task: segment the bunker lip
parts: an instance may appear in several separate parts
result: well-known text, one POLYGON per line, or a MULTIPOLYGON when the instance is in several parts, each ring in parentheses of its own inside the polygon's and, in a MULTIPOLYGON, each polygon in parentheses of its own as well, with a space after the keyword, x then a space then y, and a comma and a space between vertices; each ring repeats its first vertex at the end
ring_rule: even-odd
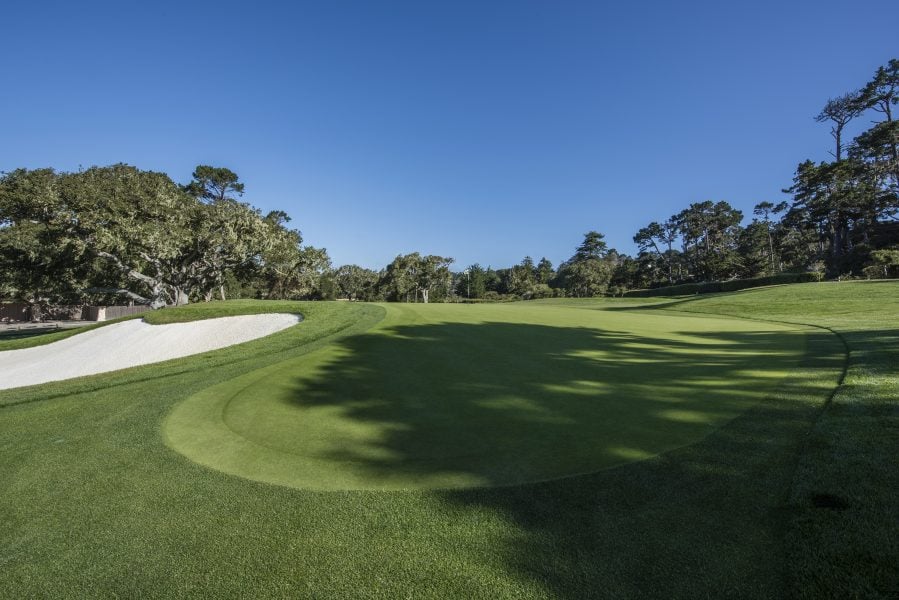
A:
POLYGON ((276 333, 300 322, 302 318, 297 314, 271 313, 265 314, 233 316, 162 325, 151 325, 141 320, 132 320, 110 325, 89 331, 49 344, 32 348, 0 352, 0 389, 9 389, 98 374, 190 356, 250 341, 276 333))

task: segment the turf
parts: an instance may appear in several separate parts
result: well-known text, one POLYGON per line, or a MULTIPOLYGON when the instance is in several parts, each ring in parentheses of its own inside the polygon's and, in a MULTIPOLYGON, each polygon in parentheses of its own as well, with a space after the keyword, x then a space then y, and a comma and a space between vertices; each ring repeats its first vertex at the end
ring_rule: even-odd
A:
MULTIPOLYGON (((804 330, 808 350, 798 366, 767 395, 697 441, 649 458, 588 474, 539 483, 468 489, 425 489, 414 491, 315 491, 253 481, 199 465, 167 446, 162 423, 186 400, 210 388, 274 365, 335 348, 352 348, 358 335, 386 335, 388 344, 410 344, 386 330, 384 307, 344 303, 303 303, 287 307, 305 315, 302 325, 254 342, 184 360, 0 394, 0 597, 469 597, 886 597, 899 586, 896 535, 897 382, 899 287, 895 282, 798 285, 698 298, 637 302, 599 301, 527 303, 527 310, 563 308, 592 315, 682 316, 689 311, 803 323, 831 328, 804 330), (828 494, 846 500, 845 510, 815 507, 812 498, 828 494), (846 367, 845 382, 827 402, 846 367)), ((207 311, 266 310, 257 304, 222 304, 207 311)), ((524 409, 509 404, 499 409, 514 424, 524 409)), ((772 324, 757 327, 797 336, 772 324)), ((523 352, 521 346, 508 346, 508 356, 523 352)))
POLYGON ((98 324, 52 330, 54 329, 36 330, 11 330, 0 333, 0 352, 8 350, 14 350, 34 347, 47 344, 64 339, 85 331, 109 324, 107 323, 100 323, 98 324))
POLYGON ((316 352, 256 371, 202 391, 177 407, 167 421, 165 431, 171 446, 199 463, 252 479, 316 490, 365 489, 410 489, 508 485, 585 473, 641 459, 697 441, 774 391, 805 354, 805 330, 744 320, 699 318, 666 313, 649 315, 519 303, 500 305, 386 305, 386 318, 366 334, 349 337, 316 352))

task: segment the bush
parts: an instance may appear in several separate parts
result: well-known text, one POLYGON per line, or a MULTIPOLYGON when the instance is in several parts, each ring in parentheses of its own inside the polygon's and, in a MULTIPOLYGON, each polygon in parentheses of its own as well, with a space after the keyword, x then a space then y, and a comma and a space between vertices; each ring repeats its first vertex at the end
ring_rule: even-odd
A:
POLYGON ((690 283, 644 290, 634 290, 624 293, 625 297, 645 297, 689 295, 722 292, 731 292, 756 287, 785 284, 813 282, 821 281, 823 275, 819 272, 803 272, 801 273, 783 273, 769 276, 747 279, 738 279, 716 282, 690 283))
POLYGON ((544 299, 553 297, 553 290, 546 284, 535 284, 531 290, 523 295, 522 299, 526 300, 533 299, 544 299))

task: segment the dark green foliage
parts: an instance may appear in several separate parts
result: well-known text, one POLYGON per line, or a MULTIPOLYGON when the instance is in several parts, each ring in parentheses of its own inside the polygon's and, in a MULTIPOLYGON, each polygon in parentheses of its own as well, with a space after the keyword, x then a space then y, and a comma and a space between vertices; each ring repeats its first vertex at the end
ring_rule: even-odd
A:
POLYGON ((584 235, 584 240, 576 250, 574 255, 560 266, 556 280, 556 287, 563 288, 567 297, 594 297, 606 293, 618 256, 609 256, 608 247, 604 240, 604 235, 595 231, 590 231, 584 235))
POLYGON ((355 265, 343 265, 330 274, 328 278, 333 279, 335 287, 335 297, 340 299, 371 301, 378 299, 378 272, 355 265))
POLYGON ((198 198, 211 202, 233 199, 230 194, 244 195, 244 184, 240 182, 237 174, 226 168, 218 168, 206 165, 199 165, 193 173, 193 180, 184 187, 185 191, 198 198))
POLYGON ((122 164, 70 173, 57 173, 50 169, 13 171, 0 177, 0 294, 34 303, 59 302, 75 303, 126 298, 156 307, 226 296, 225 282, 231 283, 238 293, 278 298, 310 297, 314 294, 317 280, 330 265, 324 250, 301 246, 300 232, 285 227, 290 218, 278 210, 263 218, 258 210, 229 196, 243 193, 243 186, 231 170, 198 166, 193 183, 182 188, 164 174, 141 170, 122 164))
POLYGON ((740 231, 737 241, 737 250, 740 258, 739 271, 740 276, 744 278, 752 278, 774 273, 774 260, 769 250, 770 234, 769 226, 764 222, 755 220, 740 231))
POLYGON ((477 263, 471 265, 461 273, 457 275, 456 291, 456 295, 461 298, 470 299, 483 299, 487 291, 487 271, 477 263))
POLYGON ((723 201, 717 202, 705 201, 692 204, 673 218, 677 225, 683 241, 685 262, 695 277, 701 280, 713 280, 731 277, 737 273, 739 268, 739 260, 736 247, 743 213, 723 201))
POLYGON ((555 272, 551 261, 544 257, 543 256, 536 267, 536 273, 535 273, 537 282, 541 284, 549 284, 554 276, 555 272))
POLYGON ((776 275, 747 279, 735 279, 726 281, 690 283, 642 290, 634 290, 624 293, 625 297, 640 298, 667 296, 678 296, 737 291, 757 287, 786 284, 814 282, 821 281, 820 273, 807 272, 805 273, 781 273, 776 275))
POLYGON ((447 300, 452 294, 452 275, 448 266, 453 262, 452 258, 433 255, 423 256, 416 252, 406 255, 399 255, 381 273, 378 283, 379 295, 389 301, 410 302, 427 302, 434 301, 441 302, 447 300))

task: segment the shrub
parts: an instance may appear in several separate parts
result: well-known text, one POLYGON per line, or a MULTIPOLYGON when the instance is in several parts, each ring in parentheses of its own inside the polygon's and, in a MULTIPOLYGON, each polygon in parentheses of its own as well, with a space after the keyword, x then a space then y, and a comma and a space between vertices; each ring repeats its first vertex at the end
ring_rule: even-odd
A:
POLYGON ((744 289, 763 286, 822 281, 822 272, 803 272, 801 273, 783 273, 769 276, 747 279, 736 279, 727 281, 690 283, 644 290, 633 290, 625 293, 625 297, 641 297, 674 296, 738 291, 744 289))

